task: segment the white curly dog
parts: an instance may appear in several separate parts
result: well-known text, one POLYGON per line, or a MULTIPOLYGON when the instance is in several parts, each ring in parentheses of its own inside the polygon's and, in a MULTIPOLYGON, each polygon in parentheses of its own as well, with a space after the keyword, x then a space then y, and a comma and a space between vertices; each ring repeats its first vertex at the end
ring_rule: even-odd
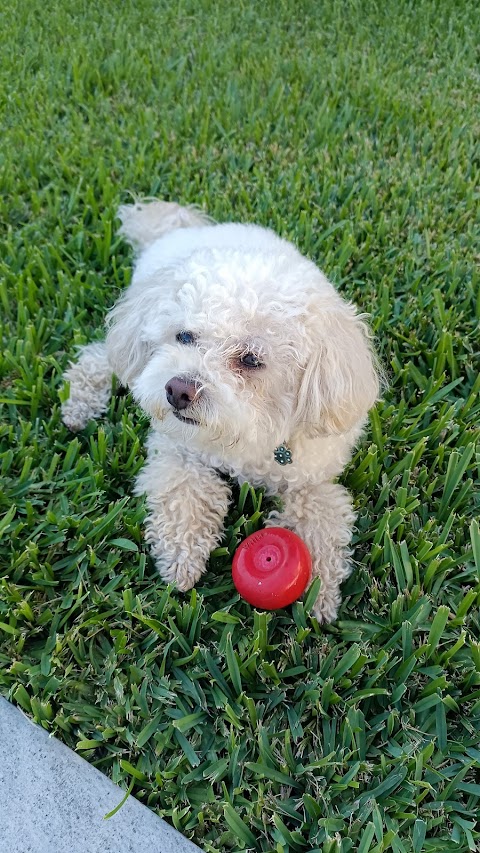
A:
POLYGON ((139 253, 131 284, 107 316, 107 339, 84 347, 64 376, 70 385, 70 397, 63 405, 63 422, 75 432, 107 410, 114 373, 152 419, 147 461, 136 482, 136 494, 145 493, 149 510, 145 533, 161 576, 184 591, 192 587, 204 572, 210 553, 220 541, 231 494, 228 477, 257 486, 281 497, 284 511, 271 513, 265 524, 293 529, 306 543, 313 558, 313 572, 323 583, 313 611, 319 621, 334 621, 340 601, 340 584, 350 574, 349 545, 355 517, 349 492, 335 481, 345 466, 379 392, 378 368, 364 320, 336 291, 320 270, 291 244, 261 226, 238 224, 214 224, 198 211, 167 202, 151 201, 120 207, 121 232, 139 253))

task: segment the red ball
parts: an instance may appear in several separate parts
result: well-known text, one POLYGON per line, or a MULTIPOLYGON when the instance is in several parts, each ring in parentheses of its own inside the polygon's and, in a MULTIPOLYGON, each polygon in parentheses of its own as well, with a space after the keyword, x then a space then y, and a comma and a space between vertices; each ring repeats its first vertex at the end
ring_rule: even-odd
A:
POLYGON ((237 549, 232 562, 232 574, 234 585, 241 596, 252 605, 260 609, 271 610, 283 608, 297 600, 306 588, 311 575, 312 563, 310 554, 303 540, 291 531, 278 527, 259 530, 243 541, 237 549))

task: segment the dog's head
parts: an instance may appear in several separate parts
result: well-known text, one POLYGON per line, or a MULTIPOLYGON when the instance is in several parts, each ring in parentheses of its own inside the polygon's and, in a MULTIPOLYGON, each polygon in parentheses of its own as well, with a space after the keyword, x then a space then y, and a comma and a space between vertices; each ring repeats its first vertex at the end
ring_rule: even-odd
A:
POLYGON ((311 436, 347 433, 360 427, 378 394, 378 378, 366 325, 352 306, 341 298, 320 271, 291 246, 268 231, 252 226, 221 225, 174 232, 146 249, 140 257, 131 286, 109 314, 107 342, 112 368, 145 410, 176 438, 200 449, 221 453, 234 446, 241 453, 243 447, 273 450, 279 444, 301 433, 311 436))

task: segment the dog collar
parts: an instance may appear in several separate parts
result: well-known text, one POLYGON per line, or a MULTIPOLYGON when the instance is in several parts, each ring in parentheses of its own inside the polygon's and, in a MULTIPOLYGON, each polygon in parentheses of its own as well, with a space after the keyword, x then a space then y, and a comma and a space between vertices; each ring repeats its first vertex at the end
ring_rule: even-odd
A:
POLYGON ((273 454, 276 462, 283 466, 288 464, 292 464, 293 460, 292 457, 292 453, 288 446, 286 442, 285 442, 279 446, 275 449, 273 454))

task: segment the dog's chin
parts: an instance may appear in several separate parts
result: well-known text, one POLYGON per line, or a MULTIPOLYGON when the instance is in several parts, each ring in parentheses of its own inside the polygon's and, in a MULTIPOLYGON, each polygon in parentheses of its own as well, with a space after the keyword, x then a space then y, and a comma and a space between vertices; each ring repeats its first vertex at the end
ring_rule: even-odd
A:
POLYGON ((200 426, 200 422, 194 418, 188 416, 183 414, 177 410, 172 410, 172 414, 181 422, 193 426, 200 426))

